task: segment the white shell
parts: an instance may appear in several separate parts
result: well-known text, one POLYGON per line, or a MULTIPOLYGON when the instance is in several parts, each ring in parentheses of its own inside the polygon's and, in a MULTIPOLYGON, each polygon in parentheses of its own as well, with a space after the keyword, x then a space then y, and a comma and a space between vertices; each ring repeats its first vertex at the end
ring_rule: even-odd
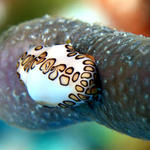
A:
POLYGON ((19 60, 17 66, 17 73, 19 77, 24 83, 31 98, 35 101, 43 105, 50 106, 56 106, 65 107, 74 105, 75 106, 86 101, 87 100, 91 99, 93 95, 97 94, 97 89, 95 85, 96 71, 94 62, 91 58, 77 52, 69 45, 54 45, 56 46, 48 47, 40 46, 33 48, 29 49, 19 60))

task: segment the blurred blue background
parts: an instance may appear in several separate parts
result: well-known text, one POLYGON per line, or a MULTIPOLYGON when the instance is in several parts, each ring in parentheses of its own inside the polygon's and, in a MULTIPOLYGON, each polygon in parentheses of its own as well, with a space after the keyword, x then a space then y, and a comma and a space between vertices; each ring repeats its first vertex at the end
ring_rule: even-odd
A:
MULTIPOLYGON (((89 123, 83 123, 57 130, 45 132, 34 132, 16 128, 6 124, 0 120, 0 150, 128 150, 150 150, 150 142, 136 139, 127 136, 116 132, 93 122, 89 123)), ((53 16, 63 16, 73 18, 77 18, 91 23, 95 22, 110 26, 112 25, 112 21, 109 17, 108 13, 106 13, 104 8, 98 7, 96 6, 95 1, 85 0, 44 0, 40 1, 34 0, 0 0, 0 33, 7 29, 11 26, 19 23, 24 21, 32 19, 36 17, 40 17, 46 14, 49 14, 53 16)))
POLYGON ((45 132, 34 132, 9 126, 2 122, 0 122, 0 150, 128 150, 149 150, 150 146, 149 142, 135 139, 106 128, 95 123, 83 123, 76 125, 57 130, 45 132))

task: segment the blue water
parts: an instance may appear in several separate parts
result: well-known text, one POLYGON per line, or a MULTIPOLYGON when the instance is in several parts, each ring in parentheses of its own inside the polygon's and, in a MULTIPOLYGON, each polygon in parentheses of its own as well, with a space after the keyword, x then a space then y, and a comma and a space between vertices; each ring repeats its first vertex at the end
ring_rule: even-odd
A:
POLYGON ((105 129, 95 123, 83 123, 65 128, 57 130, 45 132, 34 132, 25 130, 10 126, 1 121, 0 122, 0 150, 102 150, 106 148, 106 143, 109 138, 108 137, 104 130, 106 130, 105 129))

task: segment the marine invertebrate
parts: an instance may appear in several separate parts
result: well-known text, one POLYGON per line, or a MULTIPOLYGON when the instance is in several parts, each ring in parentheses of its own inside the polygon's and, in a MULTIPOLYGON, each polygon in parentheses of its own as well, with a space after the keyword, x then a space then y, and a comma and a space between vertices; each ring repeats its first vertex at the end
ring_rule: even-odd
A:
POLYGON ((50 47, 38 46, 26 51, 23 55, 19 60, 17 64, 17 74, 20 80, 24 82, 30 95, 32 99, 43 105, 50 106, 59 106, 65 108, 68 106, 75 106, 88 101, 91 101, 98 92, 96 85, 96 78, 97 76, 95 64, 93 60, 85 55, 81 54, 74 50, 71 45, 57 45, 50 47))
POLYGON ((84 121, 95 121, 110 128, 134 137, 150 140, 150 120, 149 122, 150 114, 150 107, 149 103, 150 99, 150 60, 149 62, 150 54, 150 39, 142 36, 135 35, 131 33, 121 32, 102 26, 94 24, 92 25, 76 20, 60 18, 52 18, 47 16, 27 22, 11 28, 0 36, 0 42, 0 118, 11 124, 34 130, 46 130, 58 128, 84 121), (97 101, 93 99, 90 103, 83 103, 75 107, 62 108, 60 107, 50 107, 48 108, 38 104, 31 99, 24 85, 21 85, 16 75, 16 62, 19 58, 26 50, 38 45, 46 45, 50 47, 59 44, 65 44, 69 38, 74 49, 80 53, 94 56, 96 67, 99 74, 97 84, 98 88, 101 88, 101 100, 97 101))

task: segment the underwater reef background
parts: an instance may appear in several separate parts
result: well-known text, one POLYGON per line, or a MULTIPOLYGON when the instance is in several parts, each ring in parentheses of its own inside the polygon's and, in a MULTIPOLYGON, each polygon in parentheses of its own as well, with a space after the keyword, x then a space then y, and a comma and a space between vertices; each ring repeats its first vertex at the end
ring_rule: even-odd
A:
MULTIPOLYGON (((1 126, 0 124, 2 134, 0 142, 0 149, 16 150, 20 148, 21 147, 25 149, 23 150, 45 149, 66 149, 75 149, 90 150, 95 149, 99 150, 104 149, 127 149, 126 145, 128 145, 128 149, 149 149, 150 145, 149 142, 136 139, 129 137, 106 128, 95 123, 83 123, 52 131, 50 131, 42 133, 36 133, 29 131, 18 129, 14 127, 11 127, 2 122, 1 121, 1 126), (13 141, 11 145, 11 140, 13 141)), ((30 18, 20 18, 25 20, 19 20, 18 23, 28 19, 31 19, 44 14, 48 12, 41 11, 41 13, 34 15, 33 14, 35 13, 29 13, 33 15, 34 16, 27 16, 30 18)), ((80 116, 79 118, 75 117, 77 122, 79 122, 83 120, 85 120, 85 118, 80 116)), ((6 29, 12 25, 7 22, 7 28, 6 26, 1 28, 1 32, 2 31, 4 27, 6 29)), ((18 95, 17 94, 14 89, 13 95, 14 96, 18 95)), ((52 14, 55 16, 57 11, 56 9, 52 14)), ((18 40, 21 40, 22 36, 18 35, 18 40)), ((15 44, 16 38, 14 41, 12 38, 11 42, 15 44)), ((15 22, 15 18, 13 20, 15 23, 11 23, 16 25, 17 21, 15 22)), ((8 109, 4 102, 3 106, 7 109, 8 109)), ((20 120, 18 117, 18 123, 22 123, 20 120)), ((33 40, 34 40, 34 36, 29 37, 33 40)), ((60 4, 53 4, 56 6, 62 5, 60 4)), ((10 58, 10 62, 11 62, 13 58, 11 56, 10 58)), ((143 110, 142 107, 139 107, 139 110, 143 110)), ((11 80, 8 80, 9 84, 11 84, 11 80)), ((45 35, 48 31, 49 30, 45 30, 45 35)), ((52 41, 53 44, 53 42, 57 43, 58 39, 56 41, 52 41)), ((106 32, 110 32, 109 28, 106 32)), ((4 52, 4 56, 8 54, 4 52)), ((28 30, 31 27, 27 27, 28 30)), ((14 120, 10 120, 11 123, 14 120)), ((27 127, 30 128, 35 127, 33 126, 31 127, 27 127)), ((46 8, 45 6, 41 8, 46 8)), ((13 83, 12 85, 11 89, 13 87, 13 83)), ((64 3, 65 6, 65 0, 63 3, 64 3)), ((67 4, 68 6, 68 2, 66 2, 67 4)), ((139 38, 143 38, 142 36, 139 38)), ((22 48, 21 46, 20 44, 20 48, 22 48)), ((12 110, 12 114, 13 116, 13 112, 12 110)), ((121 112, 117 112, 115 113, 119 113, 121 112)), ((141 127, 142 129, 142 125, 141 123, 141 127)), ((20 9, 21 7, 18 6, 20 9)), ((51 10, 50 8, 47 9, 51 10)), ((32 3, 35 4, 35 2, 32 3)), ((56 124, 53 125, 56 126, 56 124)), ((141 43, 136 43, 139 44, 141 43)), ((2 94, 1 97, 2 99, 2 94)))

